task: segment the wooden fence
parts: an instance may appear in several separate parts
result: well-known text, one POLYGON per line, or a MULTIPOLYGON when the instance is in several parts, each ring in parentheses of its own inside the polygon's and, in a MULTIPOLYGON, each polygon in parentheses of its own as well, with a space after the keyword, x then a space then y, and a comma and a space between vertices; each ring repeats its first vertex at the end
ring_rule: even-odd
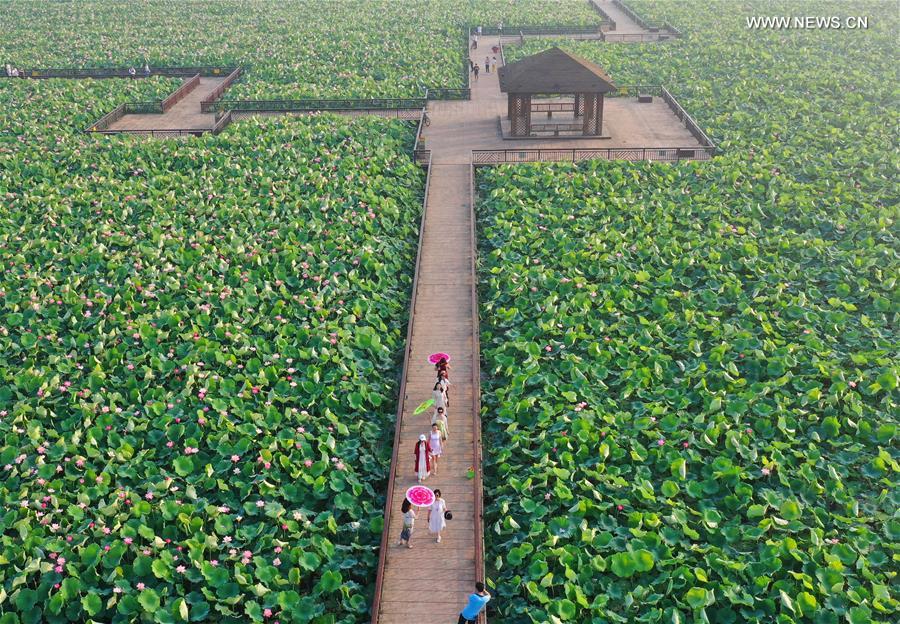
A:
POLYGON ((243 69, 239 67, 229 73, 224 81, 212 92, 207 97, 207 99, 201 102, 201 112, 213 112, 212 104, 222 96, 225 90, 229 88, 234 81, 242 74, 243 69))
POLYGON ((170 109, 200 84, 200 74, 198 73, 185 82, 175 91, 163 100, 161 104, 162 112, 166 112, 170 109))
POLYGON ((372 609, 371 608, 372 624, 378 624, 382 596, 383 580, 387 551, 391 540, 390 531, 391 512, 394 507, 393 495, 400 448, 401 426, 407 377, 412 343, 412 335, 422 257, 423 239, 427 219, 428 197, 432 172, 430 151, 422 150, 422 164, 427 167, 426 178, 414 273, 411 292, 410 306, 401 379, 397 401, 396 420, 391 463, 386 493, 385 509, 383 519, 383 528, 379 551, 379 556, 372 609))
POLYGON ((426 98, 388 98, 344 99, 308 99, 286 100, 220 100, 210 103, 206 112, 230 110, 236 113, 241 112, 302 112, 325 111, 380 110, 395 110, 422 109, 426 104, 426 98))
POLYGON ((496 165, 514 163, 557 162, 579 162, 591 160, 613 160, 677 162, 687 160, 709 160, 715 152, 715 147, 691 146, 684 147, 593 148, 477 150, 472 150, 472 163, 476 166, 496 165))
MULTIPOLYGON (((197 74, 204 76, 216 76, 227 75, 235 69, 221 66, 200 66, 196 67, 151 67, 148 72, 141 68, 46 68, 20 69, 18 78, 41 79, 57 78, 72 79, 140 78, 157 76, 172 77, 191 77, 197 74), (131 74, 132 69, 135 73, 131 74)), ((0 78, 15 78, 4 73, 0 74, 0 78)))
POLYGON ((661 31, 668 31, 674 37, 680 37, 681 33, 667 22, 660 24, 651 23, 645 20, 621 0, 612 0, 613 3, 636 23, 641 27, 653 33, 661 31))

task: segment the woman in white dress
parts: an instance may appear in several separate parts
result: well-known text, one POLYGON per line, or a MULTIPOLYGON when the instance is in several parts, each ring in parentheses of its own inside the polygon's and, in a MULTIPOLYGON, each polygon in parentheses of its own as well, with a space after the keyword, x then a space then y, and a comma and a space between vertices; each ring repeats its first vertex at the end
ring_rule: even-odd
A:
POLYGON ((431 450, 425 435, 421 434, 415 448, 415 472, 420 483, 429 476, 431 469, 431 450))
POLYGON ((440 382, 436 382, 433 388, 432 397, 433 395, 434 405, 435 409, 440 408, 446 409, 446 398, 443 387, 441 386, 440 382))
POLYGON ((429 532, 437 534, 436 542, 441 543, 441 531, 446 527, 445 512, 447 511, 446 502, 442 497, 440 489, 434 489, 435 500, 429 509, 428 516, 429 532))
POLYGON ((432 469, 432 474, 437 475, 438 461, 442 454, 442 435, 437 423, 433 422, 429 440, 429 444, 431 449, 432 469))
POLYGON ((431 425, 437 425, 441 435, 442 442, 446 443, 449 435, 449 427, 446 412, 443 408, 439 407, 433 414, 431 421, 431 425))

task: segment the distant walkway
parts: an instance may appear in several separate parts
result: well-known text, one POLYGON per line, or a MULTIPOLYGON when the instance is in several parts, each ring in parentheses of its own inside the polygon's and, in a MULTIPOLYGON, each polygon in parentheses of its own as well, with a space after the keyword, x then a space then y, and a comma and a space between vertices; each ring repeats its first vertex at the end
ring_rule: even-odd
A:
POLYGON ((615 22, 616 26, 615 30, 607 33, 607 41, 614 41, 618 39, 625 41, 634 41, 641 40, 648 41, 667 36, 666 31, 654 32, 645 28, 636 22, 616 4, 611 0, 591 0, 591 2, 605 13, 615 22), (636 35, 644 35, 640 38, 636 35))
POLYGON ((215 113, 201 113, 201 102, 208 99, 213 92, 225 81, 226 77, 201 77, 199 85, 173 106, 166 113, 127 114, 109 126, 110 131, 166 130, 211 130, 215 123, 215 113))

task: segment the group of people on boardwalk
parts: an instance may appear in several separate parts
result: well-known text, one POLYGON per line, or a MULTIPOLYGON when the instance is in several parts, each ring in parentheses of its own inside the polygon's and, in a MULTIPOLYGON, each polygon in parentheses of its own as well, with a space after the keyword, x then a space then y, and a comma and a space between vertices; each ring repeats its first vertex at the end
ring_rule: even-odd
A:
MULTIPOLYGON (((429 433, 420 435, 414 449, 414 468, 418 483, 421 483, 432 475, 437 475, 438 462, 445 452, 449 437, 449 424, 447 414, 450 405, 449 390, 450 385, 449 374, 450 367, 446 358, 442 358, 435 364, 436 380, 432 392, 432 399, 434 410, 431 416, 429 433)), ((439 489, 434 489, 435 500, 428 510, 428 522, 430 532, 436 534, 436 542, 441 543, 441 532, 446 526, 447 507, 439 489)), ((404 499, 401 510, 403 514, 403 524, 399 544, 412 548, 410 541, 413 532, 414 524, 417 514, 409 500, 404 499)))

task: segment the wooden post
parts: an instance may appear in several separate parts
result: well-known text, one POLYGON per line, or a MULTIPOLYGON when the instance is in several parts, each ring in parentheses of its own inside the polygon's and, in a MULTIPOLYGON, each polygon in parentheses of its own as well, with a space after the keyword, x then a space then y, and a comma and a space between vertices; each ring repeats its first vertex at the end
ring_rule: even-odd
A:
POLYGON ((578 117, 584 115, 584 99, 582 94, 576 93, 575 96, 574 113, 574 117, 578 117))
POLYGON ((585 136, 591 136, 594 134, 593 129, 593 124, 595 121, 595 112, 594 110, 596 102, 595 94, 582 94, 582 98, 584 105, 583 134, 585 136))
POLYGON ((603 94, 598 94, 597 119, 597 135, 599 136, 603 134, 602 127, 603 118, 604 96, 603 94))
POLYGON ((530 97, 524 94, 515 93, 509 94, 511 127, 510 132, 512 136, 528 136, 530 133, 530 108, 531 104, 530 97))

